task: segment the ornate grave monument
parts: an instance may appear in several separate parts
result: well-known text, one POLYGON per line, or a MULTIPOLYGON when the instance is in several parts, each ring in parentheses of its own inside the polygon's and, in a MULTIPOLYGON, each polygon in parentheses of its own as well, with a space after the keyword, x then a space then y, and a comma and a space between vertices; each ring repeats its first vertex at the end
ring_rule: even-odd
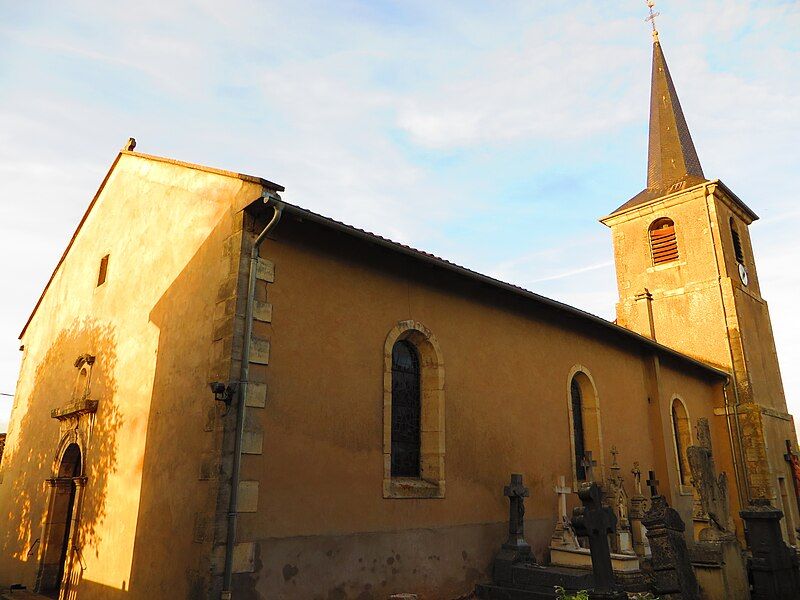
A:
POLYGON ((649 543, 646 534, 646 529, 642 523, 643 518, 647 508, 647 501, 642 492, 641 479, 641 471, 637 460, 631 472, 634 479, 634 494, 630 501, 629 518, 634 552, 641 558, 649 557, 651 554, 649 543))
POLYGON ((607 482, 607 493, 604 498, 604 504, 611 508, 617 519, 617 530, 613 537, 612 550, 617 553, 625 555, 634 556, 629 515, 629 498, 624 485, 624 479, 621 474, 621 469, 617 460, 618 450, 613 445, 611 451, 612 457, 611 474, 607 482))
POLYGON ((742 549, 736 537, 729 506, 727 478, 725 472, 717 476, 713 457, 708 419, 700 418, 696 429, 698 445, 689 447, 687 453, 690 465, 692 480, 699 502, 701 519, 695 521, 705 525, 697 534, 698 541, 692 550, 692 563, 704 598, 723 600, 729 598, 747 598, 748 592, 747 574, 742 549))
MULTIPOLYGON (((582 549, 587 555, 592 570, 551 565, 547 567, 537 564, 524 537, 522 526, 522 518, 524 514, 524 500, 528 495, 528 490, 523 486, 521 475, 512 475, 511 484, 505 487, 505 494, 510 500, 509 537, 494 561, 492 583, 477 585, 475 591, 476 597, 485 600, 553 600, 555 586, 563 587, 569 593, 591 589, 595 589, 594 599, 625 599, 626 595, 615 590, 614 580, 628 574, 615 574, 610 564, 610 554, 607 535, 614 532, 615 517, 612 510, 602 506, 599 487, 594 483, 585 483, 595 491, 586 492, 581 498, 584 506, 578 509, 568 524, 570 529, 575 526, 576 517, 582 532, 595 545, 594 549, 582 549), (605 558, 591 563, 595 552, 605 553, 605 558), (598 573, 602 584, 596 584, 598 573)), ((625 589, 639 592, 647 590, 647 585, 640 572, 631 577, 622 578, 625 589)), ((566 487, 560 478, 556 491, 559 495, 559 509, 560 515, 566 511, 566 487)))
POLYGON ((652 554, 651 561, 654 579, 654 594, 663 600, 700 600, 698 585, 691 565, 686 542, 684 538, 685 525, 677 512, 669 506, 665 498, 658 494, 657 486, 659 483, 653 471, 649 471, 649 478, 647 482, 651 495, 651 504, 642 521, 646 528, 652 554))
POLYGON ((476 585, 475 593, 478 598, 489 600, 544 600, 553 598, 555 586, 560 586, 571 592, 592 588, 594 584, 592 573, 584 570, 556 567, 544 567, 536 564, 530 548, 524 538, 523 520, 524 514, 524 500, 529 494, 528 490, 523 484, 522 475, 513 474, 509 485, 505 486, 504 493, 509 499, 509 537, 494 560, 492 583, 476 585))
MULTIPOLYGON (((623 486, 622 478, 619 474, 620 468, 616 462, 616 448, 611 451, 614 456, 613 474, 606 485, 612 493, 604 498, 604 505, 610 507, 622 528, 613 535, 614 547, 611 556, 613 570, 618 573, 634 573, 640 570, 639 562, 633 550, 628 515, 628 498, 623 486), (624 552, 618 552, 621 547, 624 552)), ((580 543, 569 524, 563 525, 558 521, 550 546, 550 562, 554 565, 592 569, 592 560, 590 550, 580 543), (564 544, 555 539, 557 535, 562 536, 564 544)), ((593 467, 597 464, 589 450, 580 462, 586 471, 587 483, 594 483, 593 467)), ((566 496, 563 496, 563 518, 566 519, 566 496)))

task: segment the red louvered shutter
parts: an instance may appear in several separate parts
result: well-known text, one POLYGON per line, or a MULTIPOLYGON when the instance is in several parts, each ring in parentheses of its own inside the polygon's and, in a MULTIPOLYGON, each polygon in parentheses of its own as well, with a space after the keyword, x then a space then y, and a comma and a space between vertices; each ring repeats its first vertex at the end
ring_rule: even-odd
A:
POLYGON ((674 224, 670 219, 665 219, 656 222, 651 228, 650 233, 650 240, 653 263, 655 265, 666 263, 678 260, 679 257, 674 224))

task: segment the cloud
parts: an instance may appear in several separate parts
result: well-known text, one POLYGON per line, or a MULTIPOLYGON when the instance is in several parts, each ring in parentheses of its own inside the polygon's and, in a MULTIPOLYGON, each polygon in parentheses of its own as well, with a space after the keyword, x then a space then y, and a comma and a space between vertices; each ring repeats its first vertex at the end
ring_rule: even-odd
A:
MULTIPOLYGON (((143 151, 260 175, 287 186, 286 199, 613 319, 616 295, 609 234, 594 220, 638 192, 644 182, 650 53, 644 6, 639 3, 512 1, 499 5, 483 2, 263 2, 252 0, 173 2, 142 0, 135 11, 115 3, 87 2, 40 11, 22 2, 8 8, 1 27, 0 122, 0 252, 15 259, 1 264, 3 281, 14 281, 14 293, 0 299, 0 391, 12 392, 19 358, 15 337, 115 153, 128 136, 135 135, 143 151)), ((800 377, 790 369, 800 350, 791 304, 796 288, 798 214, 790 212, 799 186, 800 138, 800 4, 775 1, 677 0, 661 10, 661 39, 706 173, 731 185, 764 219, 752 227, 762 287, 770 305, 787 394, 800 414, 800 377)))

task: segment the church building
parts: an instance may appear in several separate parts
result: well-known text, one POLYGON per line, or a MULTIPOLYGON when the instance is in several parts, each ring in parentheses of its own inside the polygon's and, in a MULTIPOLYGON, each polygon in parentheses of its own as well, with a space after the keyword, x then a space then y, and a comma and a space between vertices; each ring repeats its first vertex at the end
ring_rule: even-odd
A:
MULTIPOLYGON (((538 561, 546 564, 559 509, 558 482, 574 491, 583 480, 602 482, 619 472, 631 490, 637 473, 656 473, 661 492, 689 525, 699 517, 687 450, 696 443, 698 420, 707 420, 717 469, 726 472, 737 537, 745 543, 738 512, 751 498, 766 498, 783 511, 784 540, 796 546, 800 516, 787 454, 798 448, 793 421, 787 411, 767 304, 762 297, 749 228, 758 216, 723 182, 705 177, 657 35, 653 47, 647 187, 600 220, 611 230, 619 294, 615 323, 281 200, 283 187, 269 180, 137 152, 131 139, 116 156, 21 333, 22 363, 0 471, 0 587, 18 583, 46 597, 77 599, 289 599, 382 600, 402 591, 437 600, 462 598, 491 576, 492 559, 508 533, 508 501, 502 493, 512 473, 521 474, 527 487, 525 534, 538 561)), ((570 493, 567 508, 580 504, 570 493)))

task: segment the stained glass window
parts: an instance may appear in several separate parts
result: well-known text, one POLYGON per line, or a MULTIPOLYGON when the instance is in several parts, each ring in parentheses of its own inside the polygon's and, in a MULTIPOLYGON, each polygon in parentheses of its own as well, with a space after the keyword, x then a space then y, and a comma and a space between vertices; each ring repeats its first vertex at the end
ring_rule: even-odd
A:
POLYGON ((581 389, 577 378, 573 378, 571 384, 571 394, 574 442, 576 473, 577 481, 583 481, 587 478, 585 468, 582 464, 585 451, 585 443, 582 408, 583 403, 581 389))
POLYGON ((401 340, 394 344, 392 352, 392 392, 391 475, 395 477, 420 477, 421 402, 420 395, 420 371, 418 351, 409 341, 401 340))

